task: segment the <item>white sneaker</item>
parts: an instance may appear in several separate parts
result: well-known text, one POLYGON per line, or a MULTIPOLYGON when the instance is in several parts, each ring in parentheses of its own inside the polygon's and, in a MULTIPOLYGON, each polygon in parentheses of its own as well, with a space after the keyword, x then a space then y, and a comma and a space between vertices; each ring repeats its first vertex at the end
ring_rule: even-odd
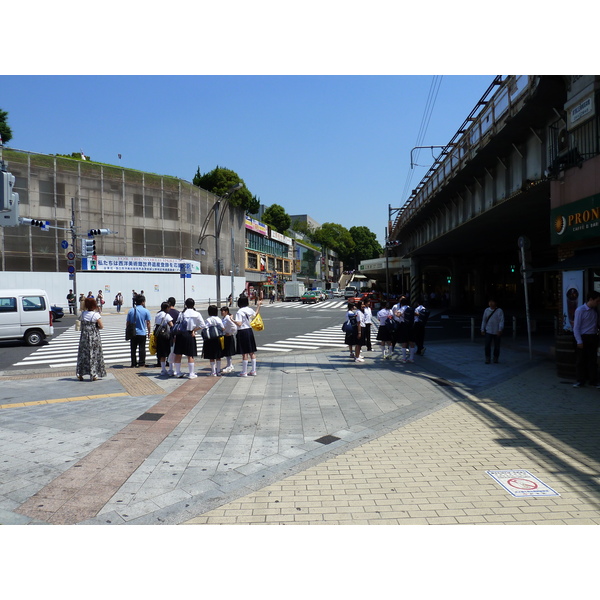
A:
POLYGON ((192 373, 188 375, 189 380, 190 379, 197 378, 197 375, 194 373, 192 373))
POLYGON ((239 373, 239 375, 237 376, 242 377, 246 377, 249 375, 246 373, 239 373))
POLYGON ((256 371, 252 371, 247 374, 250 376, 256 376, 257 374, 257 372, 256 371))
POLYGON ((364 362, 364 358, 362 356, 358 356, 360 357, 355 358, 355 362, 364 362))
POLYGON ((228 366, 230 367, 226 367, 220 371, 222 372, 220 373, 230 373, 234 372, 234 367, 232 366, 228 366))

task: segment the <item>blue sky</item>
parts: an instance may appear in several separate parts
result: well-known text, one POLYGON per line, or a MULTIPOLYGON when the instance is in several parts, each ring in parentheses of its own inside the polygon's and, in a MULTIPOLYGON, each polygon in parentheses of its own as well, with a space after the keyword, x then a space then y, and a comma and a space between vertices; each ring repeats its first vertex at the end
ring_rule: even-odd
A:
POLYGON ((500 11, 472 0, 457 0, 451 4, 412 5, 390 0, 373 0, 368 7, 353 0, 305 0, 301 3, 269 0, 156 4, 108 0, 100 7, 70 0, 52 4, 13 3, 3 11, 3 46, 5 53, 0 68, 0 108, 9 112, 13 148, 45 153, 70 153, 81 149, 95 160, 191 180, 199 166, 203 174, 218 165, 235 170, 264 205, 281 204, 289 214, 310 214, 316 221, 367 226, 383 242, 389 207, 401 207, 433 161, 431 153, 421 151, 417 167, 411 169, 411 150, 415 145, 437 146, 447 144, 498 73, 550 73, 591 70, 581 61, 595 57, 593 19, 578 24, 578 65, 566 67, 562 45, 548 45, 544 29, 555 24, 553 13, 540 14, 537 3, 508 0, 500 11), (527 45, 514 45, 515 12, 521 23, 535 22, 536 28, 527 28, 527 45), (440 85, 434 105, 427 102, 433 81, 440 85), (428 127, 421 129, 428 106, 428 127))
MULTIPOLYGON (((191 181, 199 165, 203 174, 218 165, 235 170, 264 205, 281 204, 289 214, 310 214, 316 221, 367 226, 382 243, 390 204, 398 208, 407 198, 403 196, 409 176, 414 188, 426 171, 425 167, 410 168, 411 150, 417 143, 432 84, 439 87, 428 126, 420 145, 444 145, 450 140, 492 81, 494 76, 443 76, 434 81, 433 75, 335 76, 220 76, 200 75, 178 76, 0 76, 0 108, 9 112, 9 123, 14 134, 9 147, 50 154, 80 151, 95 160, 151 172, 172 175, 191 181)), ((433 159, 430 151, 421 151, 418 164, 429 166, 433 159)))

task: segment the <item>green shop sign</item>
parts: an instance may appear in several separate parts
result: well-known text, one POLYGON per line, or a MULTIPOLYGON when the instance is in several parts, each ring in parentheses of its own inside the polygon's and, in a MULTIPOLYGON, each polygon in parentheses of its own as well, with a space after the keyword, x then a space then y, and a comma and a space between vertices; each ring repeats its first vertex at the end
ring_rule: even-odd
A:
POLYGON ((561 206, 551 211, 551 244, 556 245, 567 242, 600 237, 600 193, 587 198, 561 206))

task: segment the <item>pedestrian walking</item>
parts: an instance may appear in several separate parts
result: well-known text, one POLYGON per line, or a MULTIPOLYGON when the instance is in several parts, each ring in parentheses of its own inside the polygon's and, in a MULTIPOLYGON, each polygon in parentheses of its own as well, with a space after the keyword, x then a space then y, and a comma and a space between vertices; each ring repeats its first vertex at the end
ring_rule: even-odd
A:
POLYGON ((379 321, 379 326, 376 339, 381 342, 382 358, 386 360, 391 358, 392 354, 392 345, 395 334, 395 325, 394 316, 392 312, 393 302, 389 301, 377 312, 377 318, 379 321))
POLYGON ((197 355, 197 347, 196 332, 203 328, 205 324, 204 320, 200 313, 195 310, 195 301, 191 298, 185 299, 185 308, 179 315, 177 322, 182 324, 182 331, 176 333, 174 347, 174 376, 180 378, 186 377, 181 372, 181 364, 182 356, 186 355, 188 363, 188 377, 191 379, 198 377, 194 372, 195 364, 194 360, 197 355))
POLYGON ((270 303, 271 304, 273 304, 275 301, 275 291, 273 290, 271 290, 269 295, 270 303))
POLYGON ((102 314, 102 310, 103 306, 105 303, 103 293, 101 290, 99 290, 96 299, 99 312, 102 314))
POLYGON ((362 321, 360 313, 353 302, 348 302, 346 317, 346 322, 350 324, 351 329, 345 333, 345 344, 349 346, 350 352, 350 357, 356 362, 364 362, 364 358, 360 354, 362 342, 362 321))
POLYGON ((424 304, 418 304, 415 310, 413 329, 414 339, 417 349, 415 354, 421 356, 425 353, 424 341, 425 333, 425 329, 429 316, 429 311, 424 304))
POLYGON ((120 313, 121 309, 122 304, 123 305, 124 301, 122 293, 119 291, 116 295, 113 304, 117 309, 117 313, 120 313))
POLYGON ((224 335, 224 345, 222 353, 222 357, 226 358, 226 366, 222 369, 221 373, 231 373, 235 371, 232 362, 232 357, 236 352, 235 342, 237 331, 237 327, 232 318, 228 307, 225 306, 220 308, 222 323, 223 321, 224 335))
POLYGON ((599 338, 598 329, 599 322, 597 309, 600 304, 600 292, 592 291, 588 294, 587 301, 576 309, 574 318, 573 331, 577 346, 576 353, 576 382, 573 387, 582 387, 587 383, 598 388, 598 377, 597 354, 599 338))
POLYGON ((233 320, 238 329, 236 339, 237 353, 242 355, 242 368, 239 377, 256 376, 256 353, 257 349, 253 331, 249 323, 260 310, 261 305, 260 301, 256 311, 249 307, 249 302, 248 297, 244 295, 239 297, 237 302, 239 310, 233 320), (249 359, 251 362, 251 369, 248 374, 248 365, 249 359))
POLYGON ((135 323, 136 330, 136 334, 130 341, 130 345, 131 367, 146 367, 146 342, 150 335, 151 315, 145 306, 145 297, 139 294, 135 300, 134 307, 129 310, 126 320, 131 323, 135 323), (139 357, 136 363, 136 353, 139 357))
POLYGON ((85 297, 83 293, 80 293, 79 299, 79 303, 80 313, 84 311, 85 309, 85 297))
POLYGON ((493 344, 493 359, 494 363, 498 363, 500 351, 500 343, 502 332, 504 328, 504 314, 501 308, 498 307, 496 302, 493 298, 489 300, 488 305, 483 314, 481 329, 481 333, 485 336, 485 363, 490 365, 492 354, 491 348, 493 344))
POLYGON ((221 345, 221 339, 224 334, 224 327, 222 319, 218 315, 219 311, 217 305, 209 305, 207 310, 208 316, 205 322, 205 326, 202 331, 204 332, 209 330, 209 328, 214 327, 219 336, 208 338, 203 335, 204 340, 203 343, 202 358, 210 360, 211 376, 219 376, 221 369, 221 359, 223 355, 223 348, 221 345))
POLYGON ((97 308, 96 300, 92 298, 86 298, 84 302, 84 309, 80 316, 80 336, 77 359, 76 374, 79 380, 83 382, 83 375, 89 375, 92 382, 106 376, 106 372, 103 355, 100 331, 103 327, 101 316, 97 308))
POLYGON ((168 376, 166 362, 171 350, 171 330, 173 323, 173 319, 169 312, 169 303, 165 301, 161 303, 161 308, 155 317, 155 324, 154 333, 156 341, 156 354, 158 362, 161 367, 160 375, 164 376, 168 376))
MULTIPOLYGON (((174 347, 174 343, 175 339, 171 329, 171 348, 170 353, 167 360, 167 366, 169 367, 168 376, 174 376, 174 372, 173 365, 175 360, 174 347)), ((169 305, 169 309, 168 311, 173 320, 173 324, 177 322, 180 312, 175 308, 176 304, 176 301, 174 297, 169 297, 167 301, 169 305)))
POLYGON ((66 297, 68 305, 69 310, 69 314, 75 314, 75 307, 76 297, 72 289, 69 289, 69 292, 66 297))

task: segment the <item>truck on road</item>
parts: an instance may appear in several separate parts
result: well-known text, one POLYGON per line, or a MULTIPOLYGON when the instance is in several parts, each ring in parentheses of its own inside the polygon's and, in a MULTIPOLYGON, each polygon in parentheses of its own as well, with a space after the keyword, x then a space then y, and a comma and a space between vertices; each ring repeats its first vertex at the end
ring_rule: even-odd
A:
POLYGON ((284 285, 284 301, 300 301, 302 296, 305 291, 305 287, 304 283, 297 281, 287 281, 284 285))

